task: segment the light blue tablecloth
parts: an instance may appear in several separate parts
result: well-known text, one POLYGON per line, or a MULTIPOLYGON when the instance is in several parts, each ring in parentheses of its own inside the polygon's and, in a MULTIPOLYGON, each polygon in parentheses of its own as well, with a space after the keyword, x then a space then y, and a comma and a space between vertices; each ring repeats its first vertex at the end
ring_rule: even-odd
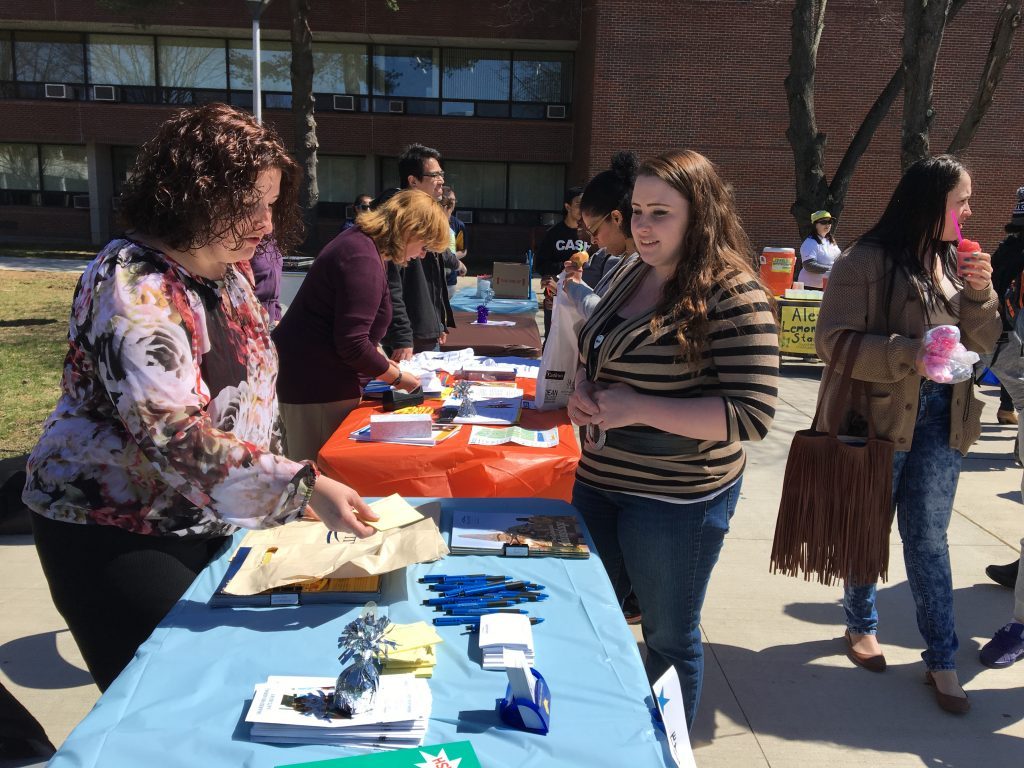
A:
MULTIPOLYGON (((393 622, 428 620, 435 614, 420 603, 427 589, 416 580, 425 573, 495 573, 524 576, 546 585, 551 598, 530 612, 546 621, 534 627, 537 669, 546 677, 552 692, 551 732, 545 736, 510 729, 499 720, 494 703, 504 694, 508 678, 500 671, 482 671, 476 637, 459 627, 439 627, 444 642, 438 648, 438 663, 430 683, 434 702, 425 744, 469 739, 487 768, 530 768, 618 766, 642 767, 671 765, 662 730, 652 722, 650 692, 635 642, 624 621, 598 557, 583 560, 540 558, 525 560, 470 556, 451 557, 391 575, 384 600, 393 622)), ((333 675, 340 671, 336 648, 339 632, 361 609, 356 606, 307 606, 266 609, 211 609, 206 604, 227 566, 227 550, 204 571, 53 758, 50 768, 139 768, 146 765, 161 768, 263 768, 348 755, 338 747, 310 745, 277 746, 250 742, 245 717, 256 684, 270 675, 333 675)), ((515 508, 531 514, 565 514, 574 510, 563 502, 538 499, 442 499, 443 527, 448 530, 452 508, 482 511, 515 508)))
MULTIPOLYGON (((506 314, 535 313, 538 309, 538 302, 531 289, 531 297, 527 299, 491 299, 486 305, 492 314, 506 314)), ((477 294, 475 288, 469 287, 458 290, 451 298, 450 303, 453 311, 462 312, 476 312, 478 306, 484 302, 477 294)))

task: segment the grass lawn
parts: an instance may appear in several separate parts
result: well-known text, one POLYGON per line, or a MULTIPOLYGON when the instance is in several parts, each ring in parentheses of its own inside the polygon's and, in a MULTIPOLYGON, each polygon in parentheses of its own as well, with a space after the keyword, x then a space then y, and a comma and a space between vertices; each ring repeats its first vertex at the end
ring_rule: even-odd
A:
POLYGON ((68 259, 79 259, 90 260, 96 256, 97 250, 95 246, 83 245, 70 245, 50 246, 6 244, 0 244, 0 257, 22 257, 68 259))
POLYGON ((34 445, 38 438, 43 420, 49 415, 57 400, 64 357, 67 351, 68 320, 72 297, 79 274, 4 270, 0 272, 0 460, 27 453, 34 445))

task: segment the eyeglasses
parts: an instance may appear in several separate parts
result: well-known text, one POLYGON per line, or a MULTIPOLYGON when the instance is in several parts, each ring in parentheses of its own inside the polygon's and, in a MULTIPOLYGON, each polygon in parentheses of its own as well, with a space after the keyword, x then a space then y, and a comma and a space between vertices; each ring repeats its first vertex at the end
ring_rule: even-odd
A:
POLYGON ((441 201, 441 205, 446 208, 454 208, 457 201, 453 199, 446 199, 441 201))
POLYGON ((830 219, 820 219, 815 223, 826 226, 831 226, 834 222, 830 219))
POLYGON ((358 210, 367 211, 369 211, 371 208, 370 204, 359 204, 354 207, 358 210))
POLYGON ((581 217, 580 224, 581 222, 581 227, 587 234, 592 241, 603 224, 609 217, 611 212, 609 212, 602 217, 592 228, 587 227, 581 217))
POLYGON ((433 172, 424 172, 420 178, 444 179, 445 175, 444 171, 435 171, 433 172))

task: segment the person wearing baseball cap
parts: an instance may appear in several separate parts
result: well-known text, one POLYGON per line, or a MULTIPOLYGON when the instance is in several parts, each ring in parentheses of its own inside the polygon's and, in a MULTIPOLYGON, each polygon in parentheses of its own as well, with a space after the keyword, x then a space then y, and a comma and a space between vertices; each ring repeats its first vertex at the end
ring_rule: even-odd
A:
POLYGON ((801 244, 800 254, 802 267, 798 279, 805 287, 823 289, 835 260, 840 254, 840 249, 831 233, 833 221, 831 214, 826 210, 812 212, 810 219, 815 231, 801 244))

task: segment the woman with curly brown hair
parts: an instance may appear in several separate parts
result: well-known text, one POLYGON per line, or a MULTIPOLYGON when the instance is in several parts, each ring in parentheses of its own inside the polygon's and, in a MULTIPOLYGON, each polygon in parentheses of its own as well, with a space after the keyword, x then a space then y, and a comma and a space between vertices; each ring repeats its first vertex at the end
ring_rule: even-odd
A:
POLYGON ((403 267, 411 260, 447 248, 451 231, 443 208, 425 192, 411 189, 400 191, 376 209, 358 214, 355 225, 334 238, 316 258, 288 311, 272 335, 282 364, 278 384, 288 457, 315 461, 322 446, 359 402, 362 387, 372 378, 409 391, 419 386, 418 378, 387 358, 377 347, 393 319, 386 264, 403 267), (316 362, 316 376, 309 375, 310 362, 316 362))
POLYGON ((30 457, 24 499, 33 512, 34 539, 55 605, 68 625, 99 688, 105 691, 165 614, 238 527, 258 528, 282 525, 312 510, 330 528, 370 536, 373 513, 351 488, 318 475, 315 466, 283 457, 275 391, 277 362, 263 310, 254 295, 249 261, 263 238, 272 232, 283 248, 302 237, 297 201, 300 171, 274 132, 229 106, 215 104, 181 111, 141 149, 121 202, 128 234, 109 243, 87 267, 74 294, 60 399, 30 457))
POLYGON ((702 688, 703 658, 699 624, 704 595, 739 496, 745 460, 741 442, 762 439, 773 421, 777 391, 778 351, 777 329, 769 300, 752 267, 752 251, 738 218, 731 192, 706 157, 691 151, 673 151, 641 164, 633 190, 631 229, 640 259, 622 266, 580 333, 581 364, 567 409, 574 423, 587 427, 572 501, 584 517, 620 602, 630 582, 643 610, 641 626, 648 651, 646 667, 652 682, 673 665, 681 680, 687 723, 692 725, 702 688))

